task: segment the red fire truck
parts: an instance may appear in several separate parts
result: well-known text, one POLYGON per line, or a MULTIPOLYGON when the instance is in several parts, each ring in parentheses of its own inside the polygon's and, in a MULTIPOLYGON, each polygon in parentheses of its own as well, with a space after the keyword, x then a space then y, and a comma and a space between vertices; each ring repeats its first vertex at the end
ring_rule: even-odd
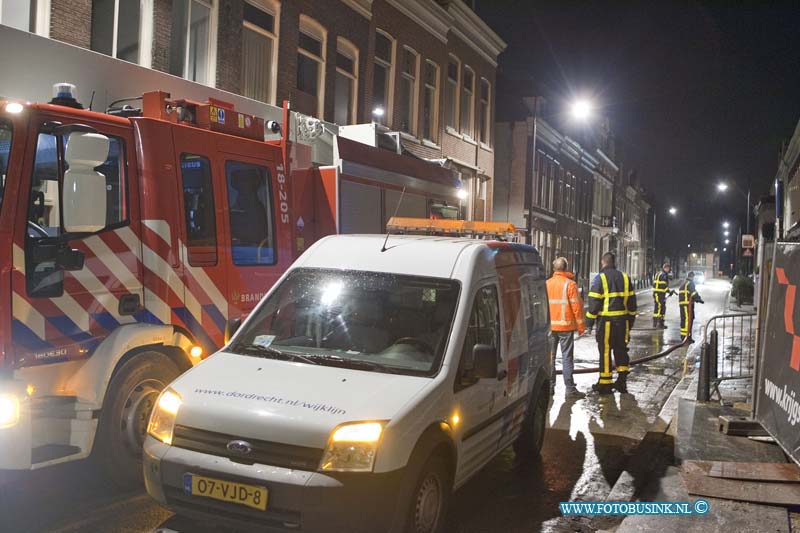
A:
POLYGON ((86 457, 93 451, 119 481, 138 481, 141 441, 153 402, 164 385, 223 344, 228 321, 246 315, 297 256, 297 237, 290 216, 291 191, 286 168, 287 140, 264 141, 264 119, 239 112, 226 102, 214 100, 202 103, 172 98, 165 92, 144 93, 139 108, 121 106, 106 113, 83 110, 66 83, 48 105, 0 100, 0 354, 0 469, 30 469, 86 457))

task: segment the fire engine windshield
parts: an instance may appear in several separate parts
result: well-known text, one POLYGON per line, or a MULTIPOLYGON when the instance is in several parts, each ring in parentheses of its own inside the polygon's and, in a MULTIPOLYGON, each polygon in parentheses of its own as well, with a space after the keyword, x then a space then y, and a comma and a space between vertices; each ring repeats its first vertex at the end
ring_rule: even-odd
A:
POLYGON ((0 121, 0 210, 2 210, 2 206, 5 186, 7 178, 7 172, 11 145, 12 135, 11 127, 7 122, 0 121))
POLYGON ((359 271, 330 271, 318 269, 298 269, 289 276, 257 311, 253 321, 237 335, 229 350, 236 353, 369 371, 415 375, 432 375, 436 373, 444 353, 454 316, 460 287, 456 281, 359 271))

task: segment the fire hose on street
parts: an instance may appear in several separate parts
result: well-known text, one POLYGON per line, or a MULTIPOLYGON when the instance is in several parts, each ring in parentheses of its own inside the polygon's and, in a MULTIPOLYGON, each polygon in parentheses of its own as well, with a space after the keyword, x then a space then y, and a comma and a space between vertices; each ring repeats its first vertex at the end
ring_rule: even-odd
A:
MULTIPOLYGON (((689 344, 686 339, 683 342, 667 346, 665 349, 657 353, 631 360, 629 365, 633 366, 651 361, 668 355, 680 348, 689 344)), ((600 371, 600 367, 592 367, 588 368, 576 368, 573 370, 573 374, 581 374, 596 373, 600 371)), ((557 370, 556 374, 561 375, 563 370, 557 370)))

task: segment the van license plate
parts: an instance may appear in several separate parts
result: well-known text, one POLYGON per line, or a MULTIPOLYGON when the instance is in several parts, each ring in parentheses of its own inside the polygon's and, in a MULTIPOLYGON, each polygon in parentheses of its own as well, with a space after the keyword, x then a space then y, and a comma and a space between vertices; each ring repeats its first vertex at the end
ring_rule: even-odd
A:
POLYGON ((256 509, 264 511, 267 505, 268 493, 266 488, 189 474, 184 474, 183 481, 184 492, 189 495, 206 497, 231 503, 243 505, 256 509))

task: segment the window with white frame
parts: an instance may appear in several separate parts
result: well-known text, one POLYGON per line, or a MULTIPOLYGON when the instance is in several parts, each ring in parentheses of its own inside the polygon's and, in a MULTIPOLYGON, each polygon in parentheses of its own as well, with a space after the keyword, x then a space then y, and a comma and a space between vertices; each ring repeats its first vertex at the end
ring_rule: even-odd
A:
POLYGON ((448 61, 446 86, 445 121, 446 126, 457 130, 458 111, 459 79, 460 62, 456 58, 451 56, 448 61))
POLYGON ((423 106, 423 125, 422 130, 423 138, 433 142, 438 142, 438 129, 439 75, 439 66, 435 63, 431 61, 426 61, 423 79, 424 83, 423 106))
POLYGON ((12 27, 23 31, 36 32, 37 0, 2 0, 0 3, 0 24, 12 27))
POLYGON ((172 11, 172 32, 170 54, 170 73, 190 80, 209 85, 214 85, 215 61, 216 53, 214 49, 215 37, 215 30, 214 26, 216 11, 213 1, 195 0, 174 0, 172 11))
POLYGON ((473 129, 474 89, 474 73, 471 68, 465 66, 462 71, 462 88, 460 102, 460 133, 471 136, 473 129))
POLYGON ((399 113, 398 122, 399 130, 407 133, 414 134, 416 129, 416 124, 418 105, 417 101, 418 87, 418 54, 408 47, 404 47, 402 52, 401 61, 399 96, 398 109, 399 113))
MULTIPOLYGON (((151 0, 93 0, 92 5, 91 33, 90 48, 95 51, 130 62, 148 65, 150 60, 146 56, 150 49, 149 43, 152 38, 151 20, 152 6, 151 0)), ((4 8, 8 0, 2 2, 4 8)))
POLYGON ((275 104, 275 89, 277 42, 278 30, 277 25, 279 4, 270 0, 261 0, 243 3, 242 55, 241 66, 241 91, 244 96, 267 103, 275 104))
POLYGON ((349 41, 343 38, 337 38, 336 67, 334 121, 338 125, 356 124, 358 80, 358 49, 349 41))
POLYGON ((488 145, 490 143, 491 121, 491 109, 490 105, 491 89, 489 81, 483 78, 480 82, 479 104, 478 111, 478 133, 480 142, 488 145))
POLYGON ((316 104, 315 108, 318 117, 322 117, 324 106, 324 74, 326 38, 326 30, 316 21, 301 14, 300 21, 300 28, 297 61, 297 89, 315 98, 316 104))
POLYGON ((389 121, 391 110, 394 67, 394 57, 395 41, 390 35, 378 29, 375 35, 375 48, 373 70, 373 91, 371 112, 374 121, 386 125, 389 121))

